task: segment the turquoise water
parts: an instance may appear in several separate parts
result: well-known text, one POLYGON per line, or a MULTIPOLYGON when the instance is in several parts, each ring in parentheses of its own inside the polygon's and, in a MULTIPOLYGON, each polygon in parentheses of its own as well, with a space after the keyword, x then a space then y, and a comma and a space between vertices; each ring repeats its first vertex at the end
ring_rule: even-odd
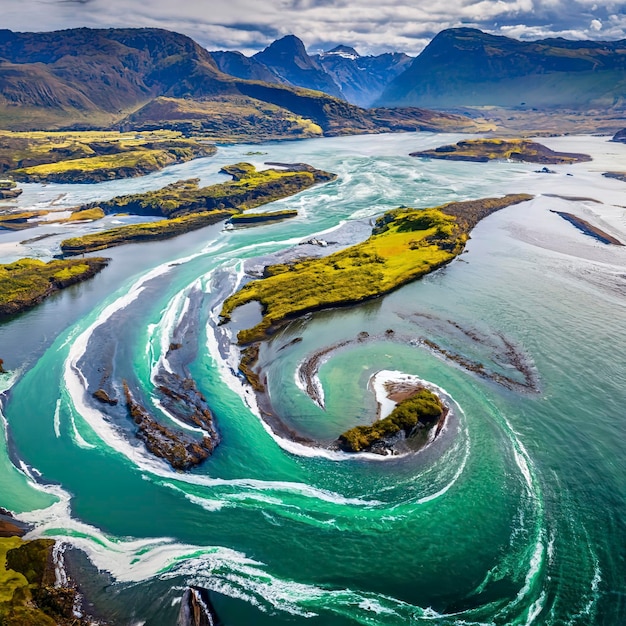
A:
MULTIPOLYGON (((451 142, 455 136, 408 134, 266 144, 264 160, 307 163, 338 173, 338 180, 275 204, 300 210, 300 216, 290 222, 234 231, 212 227, 165 242, 127 246, 107 251, 113 262, 99 277, 55 296, 35 310, 0 326, 0 356, 15 375, 0 379, 9 392, 2 405, 8 442, 1 450, 0 504, 37 523, 34 535, 56 536, 85 551, 94 566, 82 561, 86 589, 99 610, 117 624, 173 625, 184 586, 195 583, 211 589, 224 624, 621 624, 625 622, 626 457, 623 420, 626 397, 625 251, 594 242, 548 209, 575 212, 624 239, 623 183, 601 178, 604 164, 626 158, 626 148, 599 138, 550 139, 549 146, 594 154, 594 161, 541 176, 531 164, 422 162, 406 156, 410 151, 451 142), (419 454, 393 459, 364 459, 301 446, 278 437, 260 421, 249 393, 232 370, 238 358, 233 350, 221 354, 214 322, 222 300, 244 274, 244 261, 281 251, 314 234, 332 241, 335 226, 366 220, 398 205, 424 206, 511 192, 538 193, 536 200, 498 212, 477 227, 464 255, 443 270, 362 307, 323 312, 290 326, 268 343, 261 355, 275 408, 290 427, 325 442, 349 427, 373 419, 375 401, 367 380, 381 369, 416 375, 442 389, 453 412, 442 437, 419 454), (190 370, 215 412, 223 442, 209 461, 189 474, 178 474, 149 455, 135 437, 122 409, 106 411, 86 394, 108 369, 118 392, 125 378, 152 398, 152 375, 196 293, 202 306, 192 309, 196 355, 190 370), (503 336, 536 373, 538 391, 517 392, 478 377, 435 355, 419 343, 424 337, 493 371, 512 372, 500 346, 503 336), (319 350, 356 336, 367 331, 372 339, 332 353, 319 372, 326 410, 315 405, 296 384, 297 365, 319 350), (594 198, 597 202, 546 197, 545 193, 594 198), (384 338, 389 328, 401 341, 384 338)), ((220 165, 243 160, 249 146, 223 147, 216 157, 178 166, 144 179, 69 188, 63 202, 110 196, 193 176, 218 181, 220 165)), ((60 186, 32 187, 24 194, 23 207, 58 199, 60 186)), ((33 255, 54 254, 60 235, 34 243, 33 255)), ((0 237, 0 252, 9 260, 24 251, 0 237)))

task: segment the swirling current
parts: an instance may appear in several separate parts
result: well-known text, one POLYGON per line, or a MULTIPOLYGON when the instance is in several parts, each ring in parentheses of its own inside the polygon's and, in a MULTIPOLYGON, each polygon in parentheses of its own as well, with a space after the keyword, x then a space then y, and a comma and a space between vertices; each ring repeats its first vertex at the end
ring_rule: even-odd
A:
MULTIPOLYGON (((183 590, 191 584, 208 588, 223 624, 416 624, 617 625, 626 622, 626 456, 623 419, 626 396, 624 284, 626 249, 598 243, 549 210, 577 212, 626 240, 623 183, 600 176, 616 158, 626 159, 626 148, 594 136, 544 140, 552 148, 593 154, 593 163, 556 167, 556 174, 537 174, 535 166, 517 163, 456 163, 416 160, 407 153, 457 140, 454 136, 422 133, 265 144, 265 156, 245 156, 250 146, 223 146, 216 156, 173 167, 142 179, 90 185, 26 185, 20 206, 68 205, 162 185, 187 176, 216 182, 221 165, 245 160, 307 163, 337 173, 337 180, 275 204, 299 210, 299 217, 289 222, 228 231, 217 225, 164 242, 126 246, 107 251, 112 263, 99 277, 56 295, 34 310, 0 325, 0 354, 11 373, 0 377, 2 428, 0 503, 36 525, 30 536, 54 537, 66 543, 66 561, 97 613, 115 624, 164 626, 175 623, 183 590), (445 268, 377 300, 356 307, 320 312, 289 324, 262 347, 260 358, 273 406, 287 426, 320 445, 293 442, 261 419, 254 394, 237 371, 239 355, 233 338, 238 322, 220 327, 218 315, 225 298, 275 257, 320 252, 319 246, 300 243, 314 237, 342 247, 366 237, 373 218, 398 205, 429 207, 449 201, 520 192, 535 193, 535 200, 494 213, 474 230, 465 254, 445 268), (121 397, 121 380, 128 380, 167 426, 189 430, 157 400, 155 377, 159 369, 172 369, 169 347, 181 340, 189 371, 216 416, 222 442, 208 462, 187 473, 176 472, 145 449, 123 407, 104 407, 89 394, 106 376, 121 397), (371 381, 380 372, 389 378, 412 376, 437 389, 451 411, 441 435, 418 453, 397 457, 351 456, 325 446, 347 428, 374 420, 377 404, 371 381), (311 399, 298 372, 317 353, 313 382, 323 400, 311 399), (462 364, 479 363, 500 377, 478 376, 462 364)), ((0 235, 0 256, 4 261, 26 256, 46 258, 58 252, 59 234, 24 246, 15 235, 0 235)))

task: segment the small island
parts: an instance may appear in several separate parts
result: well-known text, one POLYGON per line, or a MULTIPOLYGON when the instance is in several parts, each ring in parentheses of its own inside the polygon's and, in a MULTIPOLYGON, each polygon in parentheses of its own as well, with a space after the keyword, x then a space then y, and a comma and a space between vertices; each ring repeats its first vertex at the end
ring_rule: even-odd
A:
POLYGON ((13 199, 17 197, 23 193, 22 189, 17 187, 17 183, 12 180, 4 179, 0 181, 0 200, 5 199, 13 199))
POLYGON ((584 154, 556 152, 541 144, 527 139, 474 139, 460 141, 456 144, 443 146, 433 149, 411 153, 409 156, 458 161, 487 162, 493 160, 510 160, 529 163, 550 164, 568 164, 591 161, 591 156, 584 154))
POLYGON ((394 444, 394 439, 412 440, 414 447, 423 446, 431 429, 445 419, 447 409, 437 395, 424 387, 417 387, 409 392, 401 394, 402 398, 388 416, 369 426, 357 426, 343 433, 338 440, 339 449, 349 452, 371 452, 379 454, 391 454, 395 453, 394 444))
POLYGON ((249 213, 234 215, 230 218, 229 222, 234 226, 245 225, 253 225, 262 223, 280 221, 292 218, 297 217, 298 211, 294 209, 287 209, 285 210, 261 213, 249 213))
POLYGON ((603 177, 610 178, 622 181, 622 182, 626 182, 626 172, 605 172, 607 173, 603 173, 603 177))
MULTIPOLYGON (((300 164, 295 168, 257 170, 252 164, 239 163, 222 168, 222 172, 232 176, 232 181, 199 188, 199 179, 191 179, 177 182, 155 191, 116 197, 109 201, 83 206, 82 211, 99 209, 105 213, 115 213, 122 212, 150 216, 163 216, 168 219, 153 222, 128 225, 61 241, 61 249, 65 255, 75 255, 133 242, 153 241, 170 238, 239 215, 246 217, 243 211, 294 195, 316 184, 333 180, 336 175, 300 164)), ((293 215, 293 210, 279 212, 281 217, 271 213, 247 215, 251 222, 285 218, 293 215)))
POLYGON ((621 241, 585 220, 571 213, 552 210, 551 212, 558 215, 570 223, 583 233, 593 238, 602 243, 620 246, 624 245, 621 241))
POLYGON ((54 260, 47 263, 40 260, 27 258, 19 260, 13 263, 0 265, 0 318, 20 313, 38 304, 57 291, 86 280, 94 276, 108 265, 108 259, 95 257, 76 260, 54 260))
POLYGON ((184 137, 178 132, 160 130, 146 133, 121 133, 112 131, 54 132, 22 132, 0 131, 0 173, 7 173, 16 181, 33 183, 94 183, 116 179, 141 176, 157 171, 169 165, 185 162, 195 158, 210 156, 216 153, 215 145, 184 137))

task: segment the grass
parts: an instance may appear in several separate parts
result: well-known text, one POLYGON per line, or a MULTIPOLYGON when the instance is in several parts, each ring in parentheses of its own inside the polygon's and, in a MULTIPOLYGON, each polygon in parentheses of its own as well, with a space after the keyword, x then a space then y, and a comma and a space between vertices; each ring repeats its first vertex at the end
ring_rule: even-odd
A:
POLYGON ((536 142, 526 139, 475 139, 461 141, 456 144, 443 146, 430 150, 412 153, 411 156, 425 157, 450 160, 461 160, 481 162, 486 162, 492 160, 510 160, 546 164, 569 164, 591 160, 590 156, 582 154, 556 152, 536 142))
POLYGON ((167 219, 149 223, 145 223, 122 226, 103 231, 61 241, 61 249, 65 255, 74 255, 87 253, 133 242, 152 241, 166 239, 215 223, 232 215, 232 211, 217 210, 213 211, 194 213, 177 218, 167 219))
POLYGON ((230 220, 233 225, 241 224, 251 224, 282 220, 295 217, 298 215, 298 211, 294 209, 285 209, 287 210, 259 213, 249 213, 233 215, 230 220))
POLYGON ((76 260, 55 260, 47 263, 36 259, 22 259, 13 263, 0 265, 0 316, 13 315, 34 306, 53 293, 59 290, 91 277, 104 268, 107 263, 107 259, 95 258, 76 260))
POLYGON ((414 395, 399 403, 388 417, 378 421, 370 426, 357 426, 343 433, 338 439, 343 449, 352 452, 358 452, 368 449, 373 445, 397 434, 402 431, 408 438, 418 425, 424 428, 432 427, 443 415, 444 408, 439 398, 432 392, 426 389, 421 389, 414 395))
POLYGON ((0 131, 0 173, 7 173, 10 177, 23 182, 99 182, 105 180, 143 175, 160 169, 170 164, 184 162, 200 156, 207 156, 215 152, 214 146, 191 139, 184 139, 179 132, 167 131, 158 131, 146 133, 122 133, 109 131, 59 132, 20 132, 0 131))
POLYGON ((519 194, 473 201, 452 203, 431 209, 419 210, 404 208, 388 212, 379 219, 370 237, 365 241, 323 258, 270 266, 265 269, 266 277, 249 283, 225 301, 221 313, 223 321, 228 321, 234 309, 251 301, 257 301, 262 305, 263 319, 257 326, 239 332, 238 339, 241 345, 263 340, 284 322, 309 312, 332 307, 358 303, 378 296, 425 275, 444 265, 461 253, 474 225, 485 216, 504 207, 530 199, 529 195, 519 194))
MULTIPOLYGON (((335 175, 307 166, 292 170, 269 169, 260 171, 246 162, 224 167, 222 171, 233 176, 233 181, 200 188, 197 179, 178 181, 159 190, 118 197, 83 211, 123 212, 147 215, 165 215, 168 219, 155 222, 123 226, 62 241, 61 248, 66 255, 81 254, 128 243, 166 239, 209 225, 230 217, 234 218, 239 212, 293 195, 319 182, 333 179, 335 175)), ((270 213, 246 216, 252 221, 278 219, 270 213)), ((294 211, 282 211, 279 219, 290 217, 294 211)))
POLYGON ((234 180, 200 188, 198 179, 191 179, 177 182, 155 191, 116 197, 109 201, 97 203, 107 213, 115 213, 124 212, 141 215, 154 215, 168 217, 178 217, 187 213, 199 211, 233 209, 237 211, 252 209, 272 201, 287 197, 310 187, 317 183, 333 179, 334 175, 313 168, 305 169, 269 169, 258 171, 253 165, 246 163, 240 163, 222 168, 222 172, 232 176, 234 180))
POLYGON ((23 588, 28 586, 28 581, 23 574, 6 568, 6 557, 7 551, 21 546, 24 542, 18 537, 9 537, 7 538, 0 538, 0 603, 10 602, 13 598, 15 591, 19 588, 23 588))

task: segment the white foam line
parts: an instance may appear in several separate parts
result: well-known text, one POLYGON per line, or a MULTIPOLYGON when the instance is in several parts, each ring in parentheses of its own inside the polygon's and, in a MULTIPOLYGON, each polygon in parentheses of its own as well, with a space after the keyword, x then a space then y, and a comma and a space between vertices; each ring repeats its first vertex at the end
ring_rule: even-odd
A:
POLYGON ((159 399, 153 397, 151 399, 154 406, 179 427, 189 431, 194 432, 201 434, 209 434, 207 431, 199 427, 192 426, 178 419, 170 412, 166 409, 159 399))
POLYGON ((54 431, 57 438, 60 438, 60 414, 61 398, 57 399, 54 415, 54 419, 53 423, 54 427, 54 431))

